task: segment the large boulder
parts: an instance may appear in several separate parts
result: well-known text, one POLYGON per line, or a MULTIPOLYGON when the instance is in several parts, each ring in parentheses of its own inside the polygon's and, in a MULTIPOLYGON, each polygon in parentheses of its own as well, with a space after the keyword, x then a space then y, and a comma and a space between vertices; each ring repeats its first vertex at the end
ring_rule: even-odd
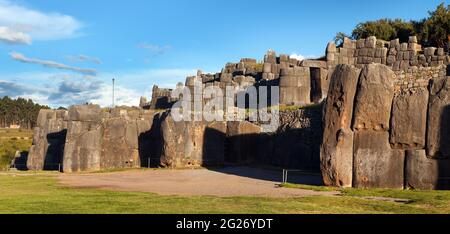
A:
POLYGON ((353 130, 389 130, 392 102, 394 95, 394 81, 395 73, 388 67, 381 64, 369 64, 364 67, 359 80, 358 89, 355 104, 353 130))
POLYGON ((390 141, 393 147, 399 149, 405 149, 409 150, 414 149, 421 149, 425 148, 426 142, 426 131, 427 119, 428 99, 429 95, 428 90, 421 88, 423 89, 418 89, 413 92, 401 93, 394 98, 392 112, 390 141))
POLYGON ((403 189, 404 185, 404 151, 391 149, 389 142, 389 133, 382 131, 355 131, 354 150, 354 169, 353 186, 357 188, 386 188, 403 189))
POLYGON ((321 148, 321 169, 325 185, 332 186, 352 187, 353 147, 353 134, 351 127, 354 99, 359 76, 360 70, 348 65, 338 65, 335 70, 331 79, 328 96, 325 106, 324 123, 324 129, 323 142, 321 148))
POLYGON ((433 159, 427 158, 425 150, 410 150, 406 152, 406 156, 405 183, 406 188, 413 189, 431 190, 440 189, 450 189, 450 160, 443 160, 433 159))
POLYGON ((438 78, 431 80, 430 91, 430 95, 428 115, 427 155, 433 158, 450 158, 450 77, 445 78, 438 78))

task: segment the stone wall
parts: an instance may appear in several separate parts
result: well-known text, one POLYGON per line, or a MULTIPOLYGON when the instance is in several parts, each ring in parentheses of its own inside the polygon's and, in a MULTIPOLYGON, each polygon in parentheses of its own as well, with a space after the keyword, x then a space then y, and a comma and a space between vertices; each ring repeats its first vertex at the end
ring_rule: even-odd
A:
POLYGON ((52 170, 57 169, 62 162, 65 141, 68 123, 68 115, 67 111, 61 110, 46 110, 44 109, 39 111, 37 122, 37 127, 34 128, 33 140, 33 144, 29 151, 27 162, 27 168, 30 170, 45 170, 43 169, 52 170))
POLYGON ((80 106, 73 106, 67 111, 41 110, 38 119, 38 126, 35 130, 33 145, 30 150, 27 165, 28 169, 37 170, 53 170, 60 169, 67 172, 94 171, 108 169, 140 167, 146 165, 152 154, 157 154, 158 145, 160 140, 159 129, 153 130, 155 111, 148 111, 130 108, 117 108, 110 110, 102 109, 98 106, 92 105, 82 105, 80 106))
MULTIPOLYGON (((260 63, 254 59, 245 58, 237 63, 227 63, 220 72, 212 74, 203 74, 200 70, 195 76, 186 78, 186 85, 196 80, 206 86, 217 86, 224 90, 226 86, 243 87, 254 86, 280 86, 280 104, 288 106, 296 105, 301 106, 322 102, 327 96, 331 76, 335 68, 339 64, 353 65, 360 68, 367 64, 375 63, 389 66, 396 74, 396 86, 405 87, 422 87, 428 84, 427 80, 447 72, 446 68, 450 61, 449 55, 445 53, 444 49, 431 47, 423 48, 417 42, 417 38, 412 36, 407 43, 401 43, 398 39, 387 42, 373 37, 357 40, 344 39, 343 44, 338 47, 332 42, 327 45, 325 57, 318 59, 307 59, 300 61, 285 54, 277 55, 275 51, 269 50, 260 63)), ((175 101, 170 99, 170 89, 160 89, 156 86, 153 91, 151 104, 148 105, 152 109, 160 109, 169 108, 175 101)))
POLYGON ((171 96, 172 89, 160 88, 158 86, 154 85, 152 89, 152 97, 150 102, 148 103, 141 103, 140 106, 145 109, 151 109, 155 110, 164 109, 170 108, 177 100, 178 99, 173 99, 171 96))
MULTIPOLYGON (((325 184, 332 186, 368 188, 412 188, 429 189, 450 188, 450 80, 447 76, 448 70, 448 56, 442 55, 442 49, 426 48, 422 50, 411 37, 410 43, 401 44, 396 40, 387 43, 372 37, 364 40, 354 41, 345 39, 341 48, 329 43, 324 59, 299 61, 286 55, 277 56, 275 52, 269 51, 262 62, 246 58, 237 63, 228 63, 219 73, 205 74, 200 71, 194 76, 188 77, 184 85, 192 91, 198 83, 202 88, 217 87, 224 92, 227 85, 244 93, 249 87, 270 86, 280 86, 281 105, 295 105, 306 106, 326 100, 323 105, 280 112, 280 126, 275 133, 264 133, 260 122, 240 122, 174 121, 169 110, 162 112, 144 109, 168 109, 177 99, 170 98, 171 90, 154 87, 152 101, 141 100, 141 109, 123 108, 104 110, 97 106, 74 106, 68 111, 41 111, 28 161, 28 168, 37 170, 48 169, 61 164, 64 172, 72 172, 147 166, 159 166, 173 168, 204 166, 255 164, 266 164, 287 168, 322 171, 325 184)), ((202 95, 192 93, 189 105, 196 99, 203 98, 202 109, 208 100, 202 95)))
MULTIPOLYGON (((199 70, 195 76, 191 76, 186 78, 185 86, 193 88, 195 82, 201 83, 204 88, 212 86, 221 88, 224 94, 227 86, 233 87, 237 90, 244 90, 251 86, 259 87, 260 86, 280 86, 280 104, 285 105, 295 105, 302 106, 314 103, 320 103, 326 96, 328 89, 328 71, 327 62, 322 60, 306 60, 300 61, 283 54, 278 57, 274 51, 269 51, 265 56, 264 61, 260 62, 254 59, 246 58, 237 63, 227 63, 224 68, 220 72, 213 74, 205 74, 199 70)), ((148 105, 150 109, 157 109, 155 103, 160 102, 165 103, 174 103, 163 100, 169 100, 169 90, 162 90, 156 87, 153 91, 151 104, 148 105)))
POLYGON ((331 186, 366 188, 395 188, 434 189, 450 189, 450 123, 450 78, 427 68, 421 68, 416 72, 402 78, 413 77, 414 82, 421 80, 418 85, 398 86, 398 75, 388 66, 373 63, 363 66, 361 70, 354 66, 346 65, 338 65, 333 74, 325 108, 323 143, 321 149, 321 167, 325 184, 331 186), (432 75, 426 76, 422 73, 431 71, 432 75))
POLYGON ((395 71, 399 71, 401 70, 406 72, 415 70, 419 67, 435 67, 449 64, 450 58, 448 54, 446 54, 443 48, 428 47, 424 48, 419 44, 417 44, 417 38, 413 36, 409 38, 409 42, 402 43, 397 39, 387 42, 372 36, 365 39, 361 39, 356 41, 345 38, 342 45, 337 48, 334 42, 329 43, 326 50, 327 63, 330 68, 339 64, 343 64, 354 65, 360 68, 366 64, 377 63, 386 65, 390 67, 395 71))
POLYGON ((299 169, 311 171, 320 171, 320 147, 322 140, 322 105, 316 105, 304 109, 280 111, 280 126, 276 132, 261 134, 257 152, 258 157, 263 164, 276 166, 284 168, 299 169))
POLYGON ((202 166, 217 166, 226 164, 235 165, 253 165, 257 164, 318 171, 319 169, 320 147, 322 136, 322 110, 321 105, 305 109, 282 111, 280 115, 281 126, 275 133, 263 133, 261 123, 244 121, 225 122, 185 121, 175 122, 169 111, 162 115, 161 120, 162 152, 160 158, 160 166, 174 168, 186 168, 202 166))
POLYGON ((227 130, 227 126, 226 122, 180 121, 181 122, 175 121, 167 111, 162 117, 161 126, 162 150, 159 161, 160 166, 171 168, 182 168, 204 166, 212 166, 223 165, 224 159, 225 135, 227 130))

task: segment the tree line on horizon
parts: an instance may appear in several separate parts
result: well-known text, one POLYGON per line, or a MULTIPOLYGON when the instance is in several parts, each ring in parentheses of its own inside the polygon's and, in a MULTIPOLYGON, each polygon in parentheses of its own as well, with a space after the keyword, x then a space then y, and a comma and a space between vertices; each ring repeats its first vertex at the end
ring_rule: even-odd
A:
POLYGON ((7 128, 13 125, 20 125, 21 128, 26 129, 31 129, 35 127, 38 115, 41 109, 51 109, 47 106, 35 103, 30 99, 21 98, 13 99, 7 96, 0 99, 0 128, 7 128))
POLYGON ((342 32, 337 33, 335 40, 338 46, 342 44, 344 37, 347 37, 356 40, 366 38, 370 36, 375 36, 379 39, 388 41, 399 38, 401 42, 408 42, 409 36, 417 36, 419 45, 420 44, 427 47, 442 47, 449 51, 450 31, 450 5, 445 6, 443 2, 433 11, 429 11, 429 16, 423 19, 406 21, 401 19, 390 19, 386 18, 373 21, 368 21, 360 23, 355 27, 350 36, 342 32))

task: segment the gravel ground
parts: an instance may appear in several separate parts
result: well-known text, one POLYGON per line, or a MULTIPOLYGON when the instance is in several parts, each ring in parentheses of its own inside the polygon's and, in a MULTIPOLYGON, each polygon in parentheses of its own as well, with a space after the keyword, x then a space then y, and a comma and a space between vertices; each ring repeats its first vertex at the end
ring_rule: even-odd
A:
MULTIPOLYGON (((276 197, 294 197, 315 196, 320 195, 329 196, 336 195, 338 192, 319 192, 307 190, 282 188, 279 185, 282 175, 281 171, 244 167, 229 167, 227 168, 212 170, 205 169, 187 170, 142 170, 108 173, 72 174, 61 174, 58 176, 61 184, 65 186, 81 188, 95 188, 110 189, 124 191, 130 191, 149 192, 161 195, 204 196, 230 197, 239 196, 276 197)), ((317 175, 299 175, 291 174, 289 182, 308 184, 320 185, 322 179, 317 175)))

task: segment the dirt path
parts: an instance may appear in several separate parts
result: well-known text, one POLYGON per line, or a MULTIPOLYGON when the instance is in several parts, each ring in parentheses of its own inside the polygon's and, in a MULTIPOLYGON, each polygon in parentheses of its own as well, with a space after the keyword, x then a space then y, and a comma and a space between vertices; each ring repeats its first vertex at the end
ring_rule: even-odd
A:
MULTIPOLYGON (((157 170, 135 171, 93 174, 63 174, 59 175, 60 182, 63 186, 90 188, 98 188, 111 189, 123 191, 132 191, 149 192, 161 195, 206 196, 216 196, 220 197, 243 196, 274 197, 298 197, 322 195, 329 196, 336 195, 338 192, 319 192, 307 190, 282 188, 278 186, 281 180, 282 173, 277 171, 243 167, 233 167, 214 171, 205 169, 193 170, 157 170)), ((320 177, 303 175, 304 176, 292 176, 292 180, 314 184, 320 183, 320 177)))

